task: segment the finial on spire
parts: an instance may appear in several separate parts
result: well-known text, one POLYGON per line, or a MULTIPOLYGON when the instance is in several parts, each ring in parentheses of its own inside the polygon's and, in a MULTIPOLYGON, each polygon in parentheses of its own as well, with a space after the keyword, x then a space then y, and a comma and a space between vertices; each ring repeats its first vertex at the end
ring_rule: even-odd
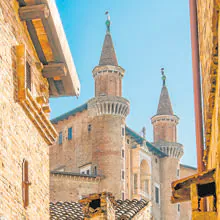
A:
POLYGON ((108 10, 107 12, 106 10, 105 15, 107 15, 107 19, 105 23, 107 28, 107 32, 110 33, 110 24, 111 26, 110 16, 108 10))
POLYGON ((164 73, 164 68, 161 68, 162 79, 163 81, 163 86, 165 86, 166 78, 165 74, 164 73))

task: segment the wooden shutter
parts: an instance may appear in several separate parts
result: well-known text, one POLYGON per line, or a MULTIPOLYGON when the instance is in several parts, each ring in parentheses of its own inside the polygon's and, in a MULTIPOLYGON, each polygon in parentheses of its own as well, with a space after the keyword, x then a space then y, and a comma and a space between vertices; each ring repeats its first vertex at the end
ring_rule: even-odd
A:
POLYGON ((23 202, 25 209, 29 204, 29 186, 32 184, 29 182, 28 167, 28 161, 24 159, 23 161, 22 168, 22 190, 23 202))

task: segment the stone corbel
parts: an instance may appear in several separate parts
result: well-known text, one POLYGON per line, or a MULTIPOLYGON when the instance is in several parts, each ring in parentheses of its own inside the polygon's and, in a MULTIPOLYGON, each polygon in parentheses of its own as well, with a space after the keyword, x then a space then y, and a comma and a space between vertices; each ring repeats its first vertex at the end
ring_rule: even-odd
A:
POLYGON ((39 132, 44 139, 47 143, 47 144, 52 145, 56 139, 57 135, 57 133, 55 129, 45 113, 48 113, 50 110, 49 106, 47 105, 42 106, 46 101, 45 97, 38 97, 35 99, 32 94, 30 90, 26 87, 26 54, 25 45, 21 44, 21 45, 16 46, 16 51, 17 61, 16 66, 17 70, 18 86, 18 100, 21 105, 27 114, 28 116, 37 128, 39 132))

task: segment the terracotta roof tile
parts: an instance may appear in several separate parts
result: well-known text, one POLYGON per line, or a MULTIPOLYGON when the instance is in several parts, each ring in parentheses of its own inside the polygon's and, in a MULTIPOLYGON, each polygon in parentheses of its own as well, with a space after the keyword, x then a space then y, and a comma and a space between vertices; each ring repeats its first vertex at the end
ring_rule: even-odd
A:
POLYGON ((50 219, 53 220, 82 220, 84 219, 84 215, 82 211, 82 207, 79 203, 75 202, 58 202, 56 203, 50 203, 50 219))

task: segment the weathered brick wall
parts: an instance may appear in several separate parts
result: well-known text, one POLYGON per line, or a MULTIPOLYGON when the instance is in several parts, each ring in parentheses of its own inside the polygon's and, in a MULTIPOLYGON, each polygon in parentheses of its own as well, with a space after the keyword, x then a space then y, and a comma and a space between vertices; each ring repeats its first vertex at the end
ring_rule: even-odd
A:
POLYGON ((79 172, 79 167, 92 161, 92 150, 91 139, 92 135, 91 132, 88 132, 88 125, 90 124, 90 120, 88 117, 88 111, 84 110, 83 112, 79 112, 74 116, 70 116, 67 120, 61 121, 54 125, 58 133, 61 132, 63 133, 63 144, 59 145, 58 141, 52 146, 50 146, 50 170, 52 170, 64 165, 65 165, 65 171, 75 172, 79 172), (68 128, 72 127, 72 140, 68 140, 68 128))
POLYGON ((124 136, 122 136, 122 129, 125 125, 125 120, 121 116, 113 115, 104 115, 95 117, 91 124, 92 124, 91 139, 92 137, 92 158, 93 162, 97 165, 98 173, 105 176, 105 177, 101 182, 100 188, 104 191, 113 192, 116 199, 122 199, 122 192, 125 192, 125 177, 122 181, 122 168, 124 171, 126 177, 125 162, 125 158, 122 158, 121 151, 125 144, 125 129, 124 132, 124 136))
POLYGON ((51 174, 50 177, 50 200, 51 202, 64 201, 77 201, 83 197, 80 196, 85 196, 94 193, 98 193, 99 191, 99 181, 92 178, 80 177, 57 175, 51 174))
POLYGON ((115 96, 122 96, 122 78, 115 73, 109 73, 107 74, 103 73, 101 74, 95 78, 95 95, 97 96, 101 94, 103 94, 115 96))
POLYGON ((28 60, 31 65, 32 71, 32 95, 35 97, 40 95, 44 95, 48 97, 48 85, 46 81, 37 70, 35 63, 39 61, 34 50, 24 23, 21 23, 18 16, 18 2, 15 0, 4 1, 0 1, 0 67, 1 71, 0 78, 0 93, 1 97, 0 102, 0 216, 4 216, 8 219, 49 219, 49 157, 48 146, 32 122, 17 101, 17 82, 16 63, 15 46, 19 44, 25 44, 28 55, 28 60), (29 206, 25 209, 23 208, 22 195, 22 164, 24 157, 29 163, 29 180, 32 184, 29 188, 29 206), (46 89, 43 94, 40 89, 43 85, 46 89))
POLYGON ((208 164, 208 168, 215 167, 216 161, 216 147, 218 140, 218 123, 215 118, 218 118, 218 112, 214 109, 218 109, 218 105, 219 89, 215 88, 218 86, 219 79, 218 68, 218 31, 219 21, 218 8, 217 1, 213 0, 209 0, 205 1, 199 0, 198 3, 198 18, 199 38, 199 42, 200 58, 201 68, 202 84, 204 109, 205 127, 205 132, 206 144, 208 148, 207 152, 209 157, 208 164), (212 150, 208 150, 210 145, 213 145, 209 148, 212 150))
POLYGON ((177 220, 181 218, 180 217, 177 211, 177 204, 172 204, 171 201, 171 183, 177 179, 177 170, 179 161, 175 158, 165 157, 166 158, 161 158, 160 163, 160 178, 161 182, 160 187, 160 198, 161 204, 160 202, 161 212, 161 218, 164 220, 168 220, 173 219, 177 220))
MULTIPOLYGON (((180 205, 180 219, 183 220, 190 220, 192 219, 191 215, 192 217, 192 211, 191 202, 182 202, 180 205)), ((193 175, 197 173, 197 170, 185 167, 180 165, 180 179, 193 175)))

